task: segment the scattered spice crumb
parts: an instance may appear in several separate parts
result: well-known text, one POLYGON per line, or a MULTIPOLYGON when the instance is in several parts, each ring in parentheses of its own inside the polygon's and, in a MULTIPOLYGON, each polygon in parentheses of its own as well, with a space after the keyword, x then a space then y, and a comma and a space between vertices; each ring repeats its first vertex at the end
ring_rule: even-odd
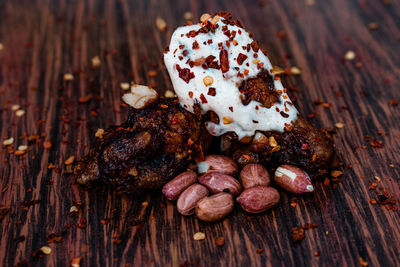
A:
POLYGON ((1 52, 4 48, 4 46, 1 42, 0 44, 0 50, 1 52))
POLYGON ((354 51, 350 50, 348 51, 347 51, 344 57, 346 60, 350 61, 355 59, 356 55, 354 51))
POLYGON ((120 83, 120 85, 121 89, 126 90, 130 89, 130 84, 126 82, 124 82, 120 83))
POLYGON ((300 75, 301 73, 301 71, 298 67, 294 66, 290 68, 290 74, 295 75, 300 75))
POLYGON ((21 109, 17 110, 16 113, 17 117, 21 117, 25 115, 25 111, 21 109))
POLYGON ((392 99, 389 101, 389 105, 393 107, 397 107, 399 103, 398 100, 392 99))
POLYGON ((225 238, 223 237, 217 237, 215 240, 215 244, 220 247, 224 246, 225 242, 225 238))
POLYGON ((165 20, 160 17, 157 17, 156 20, 156 25, 159 31, 163 32, 166 31, 167 27, 167 24, 165 20))
POLYGON ((319 251, 315 251, 314 254, 315 257, 319 257, 320 256, 320 252, 319 251))
POLYGON ((193 239, 197 241, 204 240, 206 237, 205 233, 201 232, 198 232, 193 235, 193 239))
POLYGON ((361 256, 359 259, 360 266, 365 267, 369 266, 368 265, 368 261, 367 263, 361 256))
POLYGON ((92 67, 95 68, 99 67, 101 63, 99 56, 96 56, 91 59, 92 67))
POLYGON ((264 249, 256 249, 256 253, 259 254, 263 253, 264 251, 264 249))
POLYGON ((104 133, 104 129, 101 128, 97 129, 97 130, 95 134, 95 138, 96 137, 100 139, 102 139, 102 137, 104 133))
POLYGON ((193 18, 193 14, 192 13, 188 11, 189 12, 185 12, 184 15, 184 19, 187 20, 192 20, 193 18))
POLYGON ((14 141, 14 138, 12 137, 9 138, 3 141, 3 145, 6 146, 12 145, 14 141))
POLYGON ((368 26, 369 30, 374 31, 378 29, 378 24, 376 22, 372 22, 368 24, 368 26))
POLYGON ((339 129, 340 129, 344 128, 344 124, 340 122, 336 123, 335 122, 335 127, 339 129))
POLYGON ((336 178, 344 174, 342 173, 344 172, 337 170, 332 170, 330 173, 330 175, 334 178, 336 178))
POLYGON ((70 81, 74 80, 74 78, 73 74, 67 73, 65 74, 64 75, 64 80, 66 81, 70 81))
POLYGON ((45 149, 50 149, 52 146, 52 142, 48 140, 44 141, 43 145, 45 149))
POLYGON ((47 255, 51 254, 52 250, 51 248, 47 246, 44 246, 40 248, 40 250, 43 254, 47 255))
POLYGON ((80 267, 80 263, 82 259, 82 257, 76 257, 72 259, 71 263, 71 267, 80 267))
POLYGON ((75 156, 70 156, 67 160, 66 159, 64 163, 66 164, 64 165, 69 165, 73 163, 75 159, 75 156))
POLYGON ((305 237, 304 229, 301 227, 293 227, 291 230, 291 237, 293 242, 297 242, 303 240, 305 237))

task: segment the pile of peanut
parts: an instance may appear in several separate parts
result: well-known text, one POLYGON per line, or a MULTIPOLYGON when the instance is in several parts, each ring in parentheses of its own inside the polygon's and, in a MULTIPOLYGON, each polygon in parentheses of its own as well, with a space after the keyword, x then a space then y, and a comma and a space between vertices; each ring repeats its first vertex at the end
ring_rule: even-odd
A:
MULTIPOLYGON (((208 155, 204 161, 197 164, 198 170, 200 177, 194 172, 189 170, 180 174, 164 186, 162 191, 166 198, 170 200, 177 200, 176 204, 178 212, 186 216, 194 214, 201 220, 209 222, 221 219, 228 215, 233 210, 235 203, 235 199, 245 211, 254 214, 261 213, 274 206, 279 203, 280 197, 279 192, 274 188, 270 186, 271 180, 269 172, 260 164, 249 164, 243 167, 239 175, 239 180, 233 176, 239 173, 239 169, 235 161, 228 157, 220 155, 208 155)), ((275 170, 274 175, 275 184, 290 192, 297 194, 308 193, 314 190, 309 175, 301 169, 295 166, 286 164, 279 167, 275 170)))

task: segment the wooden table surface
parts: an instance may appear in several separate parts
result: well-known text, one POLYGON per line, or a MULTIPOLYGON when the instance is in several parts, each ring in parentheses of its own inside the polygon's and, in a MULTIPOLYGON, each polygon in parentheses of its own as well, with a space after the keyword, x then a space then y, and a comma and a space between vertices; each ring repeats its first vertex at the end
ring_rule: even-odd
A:
POLYGON ((400 1, 298 0, 234 1, 141 1, 2 0, 0 4, 0 141, 14 137, 14 144, 0 149, 0 265, 68 266, 74 257, 82 257, 81 266, 331 266, 400 266, 399 192, 400 106, 396 106, 396 100, 400 100, 400 1), (120 98, 123 93, 119 83, 133 81, 152 85, 161 92, 172 88, 165 68, 160 59, 174 27, 185 23, 184 12, 191 11, 196 21, 203 12, 213 13, 221 10, 229 10, 252 32, 267 51, 274 65, 301 68, 301 75, 283 76, 285 86, 300 89, 289 94, 296 99, 300 111, 321 127, 336 131, 334 138, 338 153, 345 163, 343 177, 315 182, 315 194, 295 198, 281 190, 281 204, 261 215, 250 216, 238 208, 225 220, 214 223, 203 223, 192 217, 182 217, 159 192, 133 197, 116 194, 109 188, 87 191, 75 185, 63 161, 71 156, 82 157, 94 139, 95 130, 126 120, 127 108, 121 106, 120 98), (290 234, 291 228, 314 223, 318 228, 306 230, 304 240, 294 244, 290 234), (161 33, 154 24, 157 16, 165 19, 169 28, 161 33), (29 145, 26 154, 19 156, 12 153, 21 145, 29 145), (191 236, 200 231, 206 234, 206 240, 195 242, 191 236), (217 247, 213 241, 220 236, 225 237, 225 246, 217 247), (53 250, 46 256, 36 251, 46 245, 53 250), (345 54, 349 51, 356 53, 354 60, 345 60, 345 54), (91 59, 98 56, 101 65, 94 69, 91 59), (79 207, 79 214, 69 214, 72 206, 79 207), (72 74, 74 78, 71 82, 64 79, 64 74, 72 74), (335 128, 335 123, 343 123, 343 128, 335 128))

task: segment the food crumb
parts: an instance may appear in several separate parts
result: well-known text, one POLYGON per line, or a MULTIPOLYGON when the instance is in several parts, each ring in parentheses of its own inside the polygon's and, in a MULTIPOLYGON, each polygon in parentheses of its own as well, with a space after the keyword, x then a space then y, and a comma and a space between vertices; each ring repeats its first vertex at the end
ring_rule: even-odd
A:
POLYGON ((16 115, 19 117, 21 117, 25 115, 25 111, 21 109, 20 109, 16 111, 16 115))
POLYGON ((20 145, 19 147, 18 145, 18 150, 24 151, 28 149, 28 146, 26 145, 20 145))
POLYGON ((260 253, 264 252, 264 249, 256 249, 256 253, 258 254, 262 254, 260 253))
POLYGON ((1 52, 4 48, 4 46, 1 42, 0 44, 0 50, 1 52))
POLYGON ((340 122, 336 123, 335 122, 335 127, 339 129, 340 129, 344 128, 344 124, 340 122))
POLYGON ((92 67, 96 68, 100 66, 101 62, 99 56, 96 56, 91 59, 92 67))
POLYGON ((74 80, 74 78, 73 74, 67 73, 65 74, 64 75, 64 80, 66 81, 70 81, 74 80))
POLYGON ((12 137, 9 138, 3 141, 3 145, 6 146, 12 145, 14 141, 14 138, 12 137))
POLYGON ((192 20, 193 18, 193 14, 189 11, 188 11, 184 13, 184 19, 187 20, 192 20))
POLYGON ((374 31, 378 29, 378 24, 376 22, 372 22, 368 24, 368 26, 369 30, 374 31))
POLYGON ((82 259, 82 257, 76 257, 72 259, 71 263, 71 267, 80 267, 80 263, 82 259))
POLYGON ((20 105, 16 104, 15 104, 11 106, 11 110, 14 111, 16 111, 20 109, 20 105))
POLYGON ((64 163, 66 164, 64 165, 69 165, 73 163, 75 159, 75 156, 70 156, 67 160, 66 159, 64 163))
POLYGON ((124 82, 120 83, 120 85, 121 89, 126 90, 130 89, 130 84, 126 82, 124 82))
POLYGON ((220 247, 224 246, 225 242, 225 238, 223 237, 217 237, 215 240, 215 244, 220 247))
POLYGON ((361 256, 359 259, 360 266, 365 267, 369 266, 368 265, 368 261, 367 263, 361 256))
POLYGON ((97 130, 95 134, 96 135, 94 136, 98 138, 101 139, 104 133, 104 129, 100 128, 98 129, 97 130))
POLYGON ((305 237, 304 229, 301 227, 293 227, 291 230, 291 237, 293 242, 297 242, 303 240, 305 237))
POLYGON ((355 59, 356 55, 354 51, 350 50, 348 51, 347 51, 344 57, 346 60, 350 61, 355 59))
POLYGON ((174 92, 170 90, 166 90, 164 94, 164 96, 168 98, 173 97, 175 97, 176 96, 174 92))
POLYGON ((300 75, 301 73, 301 71, 298 67, 294 66, 290 68, 290 73, 293 75, 300 75))
POLYGON ((44 246, 40 248, 40 251, 45 254, 47 255, 51 254, 52 251, 50 247, 46 246, 44 246))
POLYGON ((198 232, 193 235, 193 239, 197 241, 204 240, 206 238, 205 233, 201 232, 198 232))
POLYGON ((156 20, 156 25, 159 30, 159 31, 163 32, 166 31, 167 27, 167 24, 165 20, 160 17, 157 17, 156 20))

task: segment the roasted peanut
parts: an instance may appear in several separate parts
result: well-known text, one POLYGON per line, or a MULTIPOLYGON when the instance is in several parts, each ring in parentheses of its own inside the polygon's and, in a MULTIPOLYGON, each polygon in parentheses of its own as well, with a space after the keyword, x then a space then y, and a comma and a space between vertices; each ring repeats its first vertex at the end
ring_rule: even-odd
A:
POLYGON ((298 194, 313 192, 314 188, 312 184, 309 176, 306 172, 299 168, 295 166, 291 165, 282 165, 276 169, 274 177, 275 182, 280 186, 286 190, 293 193, 298 194))
POLYGON ((177 203, 177 211, 183 215, 190 215, 195 213, 195 208, 198 201, 208 195, 208 191, 207 188, 199 184, 194 184, 190 186, 184 191, 182 193, 179 197, 177 203))
POLYGON ((163 186, 162 191, 163 195, 164 194, 167 199, 171 200, 175 200, 179 197, 180 193, 193 184, 197 181, 197 174, 192 171, 187 171, 180 174, 163 186))
POLYGON ((263 186, 254 186, 256 187, 246 188, 236 200, 241 206, 244 210, 250 213, 254 213, 254 214, 263 212, 277 204, 279 202, 280 198, 279 192, 275 188, 263 186))
POLYGON ((209 222, 214 221, 221 219, 227 215, 232 211, 234 207, 234 203, 232 195, 227 193, 217 193, 219 194, 212 195, 204 198, 197 202, 196 209, 196 216, 201 220, 209 222))
POLYGON ((235 196, 239 195, 242 190, 242 187, 238 180, 237 180, 231 176, 226 174, 214 172, 210 172, 198 178, 199 182, 200 183, 208 188, 212 193, 216 193, 223 192, 229 193, 235 196))
POLYGON ((269 186, 270 184, 270 176, 267 170, 260 164, 247 164, 242 170, 240 174, 240 181, 244 188, 248 188, 256 186, 269 186))
POLYGON ((136 109, 143 109, 158 99, 158 92, 153 89, 147 86, 134 84, 132 85, 131 86, 131 92, 123 95, 122 100, 127 104, 131 106, 136 109))
POLYGON ((207 155, 204 161, 197 164, 198 166, 199 173, 218 172, 227 174, 231 175, 235 173, 238 169, 238 167, 236 163, 230 158, 226 156, 220 155, 207 155))

